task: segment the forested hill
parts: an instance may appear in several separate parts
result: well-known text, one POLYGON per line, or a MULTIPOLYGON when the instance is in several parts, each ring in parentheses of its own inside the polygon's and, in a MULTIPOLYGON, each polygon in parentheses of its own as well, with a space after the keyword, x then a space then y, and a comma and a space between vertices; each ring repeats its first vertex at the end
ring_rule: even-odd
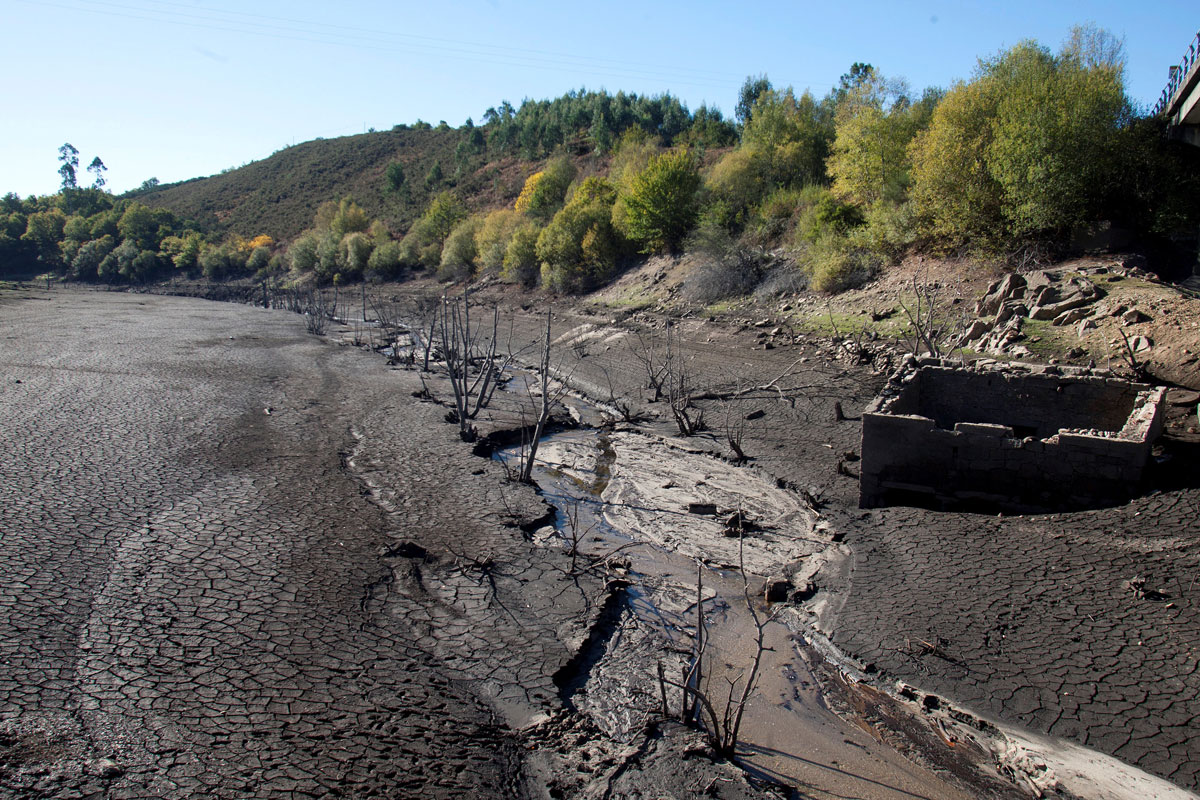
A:
MULTIPOLYGON (((350 195, 374 217, 385 219, 403 230, 425 208, 429 194, 423 184, 436 163, 453 172, 454 151, 463 134, 454 129, 413 129, 409 128, 329 139, 320 139, 285 148, 266 158, 216 175, 153 188, 137 195, 138 200, 153 207, 168 208, 181 217, 194 220, 210 231, 251 236, 264 232, 279 240, 289 240, 311 225, 317 207, 330 199, 350 195), (387 192, 385 172, 390 164, 399 162, 405 174, 415 176, 407 194, 387 192)), ((483 178, 468 170, 462 191, 469 196, 484 191, 483 178)), ((431 187, 432 193, 444 187, 431 187)))
POLYGON ((295 146, 221 175, 114 196, 103 190, 102 172, 88 188, 78 186, 78 152, 69 143, 60 148, 62 191, 50 197, 0 196, 0 268, 110 282, 149 282, 171 274, 329 283, 395 279, 424 270, 450 282, 484 274, 557 292, 590 292, 649 254, 688 252, 703 264, 687 291, 706 304, 774 285, 834 292, 860 285, 912 253, 962 254, 1009 266, 1037 263, 1107 241, 1143 250, 1156 270, 1193 268, 1200 223, 1200 150, 1166 138, 1163 119, 1141 116, 1125 91, 1120 44, 1108 33, 1081 26, 1058 53, 1028 41, 982 62, 971 81, 917 92, 868 65, 856 62, 825 97, 773 87, 766 76, 749 76, 739 92, 733 121, 703 106, 691 111, 673 96, 578 91, 557 98, 501 104, 457 128, 423 123, 295 146))
POLYGON ((152 207, 165 208, 215 234, 268 235, 287 242, 313 223, 314 213, 324 201, 350 196, 373 217, 400 233, 408 229, 438 192, 451 189, 474 210, 513 203, 525 180, 551 152, 565 153, 579 161, 604 162, 623 132, 634 126, 658 138, 664 145, 683 144, 709 148, 733 145, 738 129, 718 111, 702 106, 692 113, 673 96, 579 91, 551 100, 525 100, 518 109, 506 102, 487 110, 479 127, 470 120, 460 128, 418 122, 384 131, 330 139, 319 139, 280 150, 269 157, 211 177, 151 188, 129 195, 152 207))

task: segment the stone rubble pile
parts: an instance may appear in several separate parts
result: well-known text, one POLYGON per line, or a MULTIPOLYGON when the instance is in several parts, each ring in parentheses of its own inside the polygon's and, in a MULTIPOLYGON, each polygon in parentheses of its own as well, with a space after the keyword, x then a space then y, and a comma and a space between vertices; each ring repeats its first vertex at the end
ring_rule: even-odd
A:
MULTIPOLYGON (((961 340, 962 345, 976 351, 1026 358, 1032 354, 1025 343, 1027 336, 1024 330, 1027 320, 1049 321, 1053 326, 1075 326, 1078 337, 1082 339, 1105 317, 1115 318, 1123 328, 1149 321, 1150 317, 1138 310, 1120 306, 1112 308, 1101 302, 1104 293, 1089 276, 1110 275, 1108 281, 1131 277, 1154 280, 1155 276, 1136 266, 1131 259, 1114 267, 1099 266, 1073 271, 1063 269, 1039 270, 1023 274, 1010 273, 993 283, 974 308, 976 318, 967 325, 961 340)), ((1147 336, 1130 337, 1130 346, 1139 353, 1150 349, 1154 344, 1147 336)))

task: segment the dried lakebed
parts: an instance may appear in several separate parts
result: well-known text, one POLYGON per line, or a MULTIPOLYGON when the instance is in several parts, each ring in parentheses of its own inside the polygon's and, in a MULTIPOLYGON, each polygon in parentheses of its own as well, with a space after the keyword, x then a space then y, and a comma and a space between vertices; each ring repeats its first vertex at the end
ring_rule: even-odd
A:
MULTIPOLYGON (((693 561, 662 571, 669 558, 650 544, 622 549, 618 584, 573 569, 562 540, 545 528, 545 504, 527 487, 506 482, 502 465, 471 455, 435 403, 413 401, 423 384, 414 372, 384 369, 377 357, 306 336, 296 316, 198 301, 90 293, 30 292, 0 297, 3 435, 0 550, 10 579, 0 594, 0 787, 13 797, 354 797, 679 796, 760 797, 736 769, 680 754, 700 750, 690 733, 668 725, 646 734, 638 725, 657 705, 656 662, 687 659, 695 590, 693 561), (58 335, 63 319, 72 320, 72 337, 58 335)), ((827 714, 823 700, 861 710, 864 689, 822 695, 804 668, 807 658, 825 685, 838 679, 780 623, 768 627, 769 657, 743 731, 751 773, 782 776, 808 796, 956 797, 960 790, 890 751, 875 728, 827 714)), ((729 539, 703 580, 714 662, 739 671, 750 643, 729 539)), ((620 487, 640 445, 657 449, 667 441, 632 432, 601 455, 627 506, 675 503, 674 496, 637 498, 620 487)), ((683 481, 711 472, 714 485, 730 485, 698 454, 680 451, 683 481)), ((817 527, 801 504, 791 520, 817 527)), ((679 478, 638 482, 655 492, 679 478)), ((780 562, 797 555, 782 536, 780 562)), ((766 565, 767 547, 747 551, 766 565)), ((928 732, 933 714, 915 717, 928 732)), ((887 698, 867 698, 877 712, 887 698)))

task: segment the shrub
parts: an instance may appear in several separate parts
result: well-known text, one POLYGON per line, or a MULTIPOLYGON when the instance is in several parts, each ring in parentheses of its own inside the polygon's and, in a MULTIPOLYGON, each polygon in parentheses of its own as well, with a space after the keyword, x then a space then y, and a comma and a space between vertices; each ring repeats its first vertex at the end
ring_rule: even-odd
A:
POLYGON ((684 295, 691 301, 707 305, 727 298, 746 295, 753 291, 762 276, 764 258, 761 249, 743 246, 723 228, 708 223, 697 227, 686 242, 686 248, 699 262, 683 282, 684 295))
POLYGON ((907 202, 898 204, 885 200, 879 200, 866 209, 864 224, 854 229, 850 234, 852 241, 890 263, 897 263, 918 242, 918 231, 911 203, 907 202))
POLYGON ((476 254, 475 238, 482 224, 481 217, 470 217, 458 223, 447 238, 443 246, 437 274, 438 279, 444 281, 459 281, 469 279, 473 273, 476 254))
POLYGON ((802 190, 799 200, 799 211, 793 238, 794 244, 813 243, 826 236, 842 236, 863 223, 862 215, 855 206, 839 201, 830 189, 819 186, 808 186, 802 190))
POLYGON ((541 230, 535 223, 527 222, 517 227, 510 238, 503 260, 501 275, 502 279, 519 284, 527 288, 533 286, 537 281, 539 270, 536 247, 541 230))
POLYGON ((483 220, 475 236, 476 258, 479 269, 484 272, 497 273, 502 269, 506 253, 514 231, 524 222, 519 212, 509 209, 501 209, 489 213, 483 220))
POLYGON ((805 206, 807 191, 797 188, 779 188, 767 195, 757 208, 747 229, 753 231, 756 240, 764 246, 772 246, 785 238, 794 226, 800 210, 805 206))
POLYGON ((808 273, 811 288, 817 291, 836 293, 865 284, 877 272, 881 260, 864 248, 856 247, 845 237, 827 233, 805 249, 798 265, 808 273))
POLYGON ((809 287, 809 274, 792 263, 781 263, 770 268, 766 271, 754 292, 755 298, 762 301, 788 294, 795 294, 805 290, 809 287))
POLYGON ((374 281, 380 281, 392 279, 398 276, 402 270, 402 248, 400 242, 389 239, 377 245, 370 255, 364 275, 367 279, 374 281))

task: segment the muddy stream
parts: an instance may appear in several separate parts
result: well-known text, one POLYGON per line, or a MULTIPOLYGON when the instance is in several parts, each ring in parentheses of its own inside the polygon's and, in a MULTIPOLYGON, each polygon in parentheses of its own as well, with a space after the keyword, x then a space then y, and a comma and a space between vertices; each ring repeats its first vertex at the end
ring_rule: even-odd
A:
MULTIPOLYGON (((778 486, 758 471, 687 449, 681 442, 631 429, 604 425, 604 413, 579 396, 562 400, 581 427, 553 432, 540 442, 533 479, 556 512, 556 523, 533 534, 540 544, 567 549, 580 570, 605 565, 623 584, 619 604, 602 623, 603 635, 593 636, 572 673, 557 680, 563 700, 593 718, 612 738, 632 741, 664 709, 664 689, 657 676, 660 664, 668 682, 681 683, 693 659, 698 620, 702 617, 706 642, 701 686, 721 718, 731 698, 739 699, 758 650, 758 624, 763 624, 763 656, 746 704, 739 742, 740 761, 750 772, 801 788, 814 797, 967 797, 961 792, 880 741, 867 727, 848 723, 827 707, 809 666, 802 636, 790 627, 784 605, 764 602, 764 582, 788 569, 806 575, 842 550, 798 492, 778 486)), ((679 714, 684 692, 667 684, 665 702, 669 714, 679 714)), ((495 458, 515 468, 525 449, 518 445, 495 452, 495 458)), ((526 391, 520 376, 507 387, 510 392, 526 391)))

